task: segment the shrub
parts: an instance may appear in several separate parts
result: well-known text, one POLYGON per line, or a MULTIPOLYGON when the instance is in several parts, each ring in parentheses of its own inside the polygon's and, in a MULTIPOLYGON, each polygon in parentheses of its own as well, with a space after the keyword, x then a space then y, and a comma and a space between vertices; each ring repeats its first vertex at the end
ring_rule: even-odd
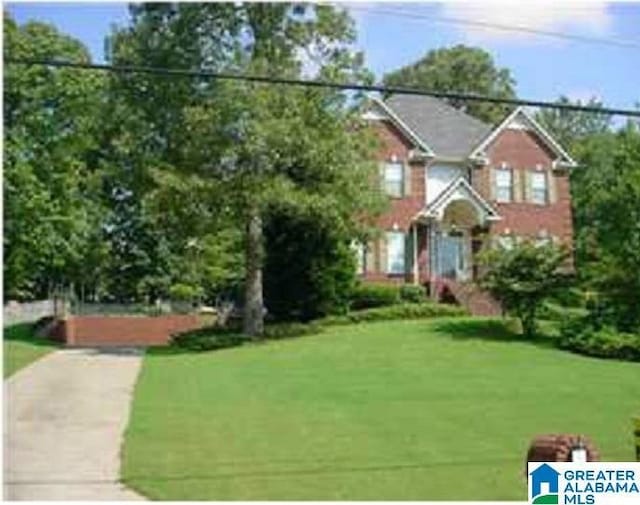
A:
POLYGON ((480 280, 480 285, 494 296, 508 313, 515 316, 520 320, 524 335, 530 338, 535 337, 537 313, 543 301, 560 288, 566 281, 566 275, 561 272, 561 267, 567 256, 567 250, 553 246, 537 247, 533 244, 525 243, 509 250, 494 249, 484 252, 479 258, 486 268, 480 280))
POLYGON ((585 318, 572 318, 562 325, 558 347, 578 353, 596 357, 618 359, 632 361, 640 361, 640 335, 636 334, 618 332, 610 327, 605 327, 598 329, 589 324, 585 318))
POLYGON ((349 245, 350 238, 345 236, 338 228, 325 221, 326 217, 296 214, 295 210, 284 207, 270 208, 265 218, 264 300, 269 313, 277 321, 306 321, 333 314, 345 313, 348 307, 349 297, 355 282, 355 257, 349 245))
POLYGON ((587 309, 576 307, 566 307, 550 302, 546 302, 538 309, 537 316, 541 319, 546 320, 563 322, 569 319, 578 317, 578 318, 586 316, 588 313, 587 309))
POLYGON ((400 291, 398 286, 383 284, 359 284, 353 291, 351 297, 350 306, 351 310, 359 310, 392 305, 396 304, 400 302, 400 291))
POLYGON ((169 291, 171 299, 175 301, 193 301, 204 293, 201 287, 182 283, 176 283, 170 287, 169 291))
POLYGON ((312 335, 320 333, 323 329, 319 323, 315 322, 309 322, 307 323, 286 323, 270 324, 265 326, 264 334, 264 338, 270 340, 275 340, 312 335))
POLYGON ((427 301, 426 295, 426 291, 424 287, 419 285, 413 285, 407 284, 401 286, 399 292, 400 299, 405 302, 415 303, 419 303, 427 301))
POLYGON ((220 349, 239 346, 248 341, 250 339, 233 329, 225 329, 217 327, 206 327, 178 334, 172 336, 170 344, 171 346, 194 351, 204 351, 220 349))
POLYGON ((321 320, 321 324, 326 325, 332 325, 394 320, 413 319, 467 315, 466 311, 460 307, 450 305, 430 303, 402 303, 389 306, 351 312, 348 315, 331 317, 321 320))
POLYGON ((571 287, 566 289, 561 289, 554 293, 549 298, 549 300, 556 304, 566 307, 577 308, 584 307, 587 299, 587 294, 579 288, 575 287, 571 287))

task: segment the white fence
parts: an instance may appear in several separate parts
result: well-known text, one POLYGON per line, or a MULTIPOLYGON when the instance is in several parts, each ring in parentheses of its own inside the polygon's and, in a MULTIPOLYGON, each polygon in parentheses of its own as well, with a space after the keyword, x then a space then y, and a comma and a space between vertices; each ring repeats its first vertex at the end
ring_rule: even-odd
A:
POLYGON ((38 301, 22 303, 11 301, 3 307, 3 325, 4 327, 16 324, 30 322, 34 322, 43 317, 55 315, 56 309, 56 305, 54 300, 43 300, 38 301))

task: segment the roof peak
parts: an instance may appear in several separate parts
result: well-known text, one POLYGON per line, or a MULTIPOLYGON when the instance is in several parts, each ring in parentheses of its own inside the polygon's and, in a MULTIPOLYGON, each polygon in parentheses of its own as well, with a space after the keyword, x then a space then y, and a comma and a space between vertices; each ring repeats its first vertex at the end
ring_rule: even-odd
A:
POLYGON ((448 104, 443 100, 428 96, 395 94, 380 100, 391 113, 391 118, 402 122, 422 144, 427 145, 436 157, 450 159, 464 160, 478 143, 489 134, 493 127, 448 104))

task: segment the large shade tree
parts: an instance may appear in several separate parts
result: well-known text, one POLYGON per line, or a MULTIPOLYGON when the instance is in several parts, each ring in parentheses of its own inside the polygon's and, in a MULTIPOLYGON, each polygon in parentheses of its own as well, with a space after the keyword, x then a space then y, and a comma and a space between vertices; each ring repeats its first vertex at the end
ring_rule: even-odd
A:
POLYGON ((577 239, 577 255, 583 279, 599 290, 611 305, 615 325, 624 330, 640 331, 640 306, 637 301, 640 290, 640 192, 640 128, 630 120, 625 127, 616 132, 606 132, 585 139, 576 149, 576 154, 581 166, 574 171, 572 182, 577 239))
MULTIPOLYGON (((425 56, 417 61, 385 75, 384 82, 387 86, 415 87, 438 92, 455 92, 485 95, 497 98, 515 98, 515 81, 508 68, 497 67, 490 53, 480 48, 461 45, 457 45, 449 48, 441 48, 429 51, 425 56)), ((487 102, 456 99, 446 99, 450 104, 486 122, 495 124, 505 117, 510 106, 487 102)))
MULTIPOLYGON (((138 151, 146 166, 161 167, 161 172, 204 188, 202 217, 210 216, 207 205, 229 218, 231 224, 243 231, 245 278, 245 303, 244 332, 255 337, 263 332, 262 268, 264 259, 263 223, 266 210, 276 202, 300 213, 329 221, 347 238, 356 234, 354 217, 375 206, 377 198, 370 184, 376 167, 370 164, 372 140, 357 119, 357 99, 329 90, 294 88, 280 85, 196 79, 138 81, 132 77, 118 77, 132 108, 138 100, 146 103, 136 109, 148 128, 143 135, 145 152, 138 151)), ((209 4, 202 9, 170 4, 136 6, 133 27, 113 34, 110 54, 113 62, 233 71, 263 75, 297 77, 304 71, 321 78, 359 80, 371 77, 362 68, 362 56, 352 53, 353 24, 346 13, 329 6, 295 6, 291 4, 209 4), (183 46, 179 42, 184 38, 190 41, 183 46)), ((159 182, 148 173, 153 185, 159 182)))
MULTIPOLYGON (((29 298, 46 296, 52 287, 81 285, 89 277, 96 278, 106 253, 100 223, 102 205, 99 197, 101 178, 97 169, 99 120, 104 79, 94 72, 80 72, 70 69, 6 64, 4 75, 4 219, 4 255, 5 297, 29 298)), ((89 62, 89 53, 80 42, 57 31, 53 26, 31 21, 19 27, 5 12, 4 19, 4 58, 60 59, 83 63, 89 62)))

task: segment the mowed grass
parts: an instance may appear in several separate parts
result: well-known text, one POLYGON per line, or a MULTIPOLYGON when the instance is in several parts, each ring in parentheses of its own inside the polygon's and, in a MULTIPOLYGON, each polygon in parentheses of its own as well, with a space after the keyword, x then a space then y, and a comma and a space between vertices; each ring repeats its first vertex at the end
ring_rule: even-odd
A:
POLYGON ((55 343, 46 340, 38 337, 34 334, 33 325, 29 323, 25 323, 11 326, 4 328, 3 352, 4 358, 3 377, 6 378, 12 375, 17 371, 56 349, 55 343))
POLYGON ((182 500, 526 500, 525 457, 531 438, 538 434, 564 432, 588 434, 607 460, 634 460, 631 416, 640 412, 640 364, 586 358, 517 339, 496 321, 469 318, 377 323, 332 328, 322 335, 202 354, 176 354, 158 350, 147 353, 137 387, 123 453, 123 481, 152 499, 182 500))

